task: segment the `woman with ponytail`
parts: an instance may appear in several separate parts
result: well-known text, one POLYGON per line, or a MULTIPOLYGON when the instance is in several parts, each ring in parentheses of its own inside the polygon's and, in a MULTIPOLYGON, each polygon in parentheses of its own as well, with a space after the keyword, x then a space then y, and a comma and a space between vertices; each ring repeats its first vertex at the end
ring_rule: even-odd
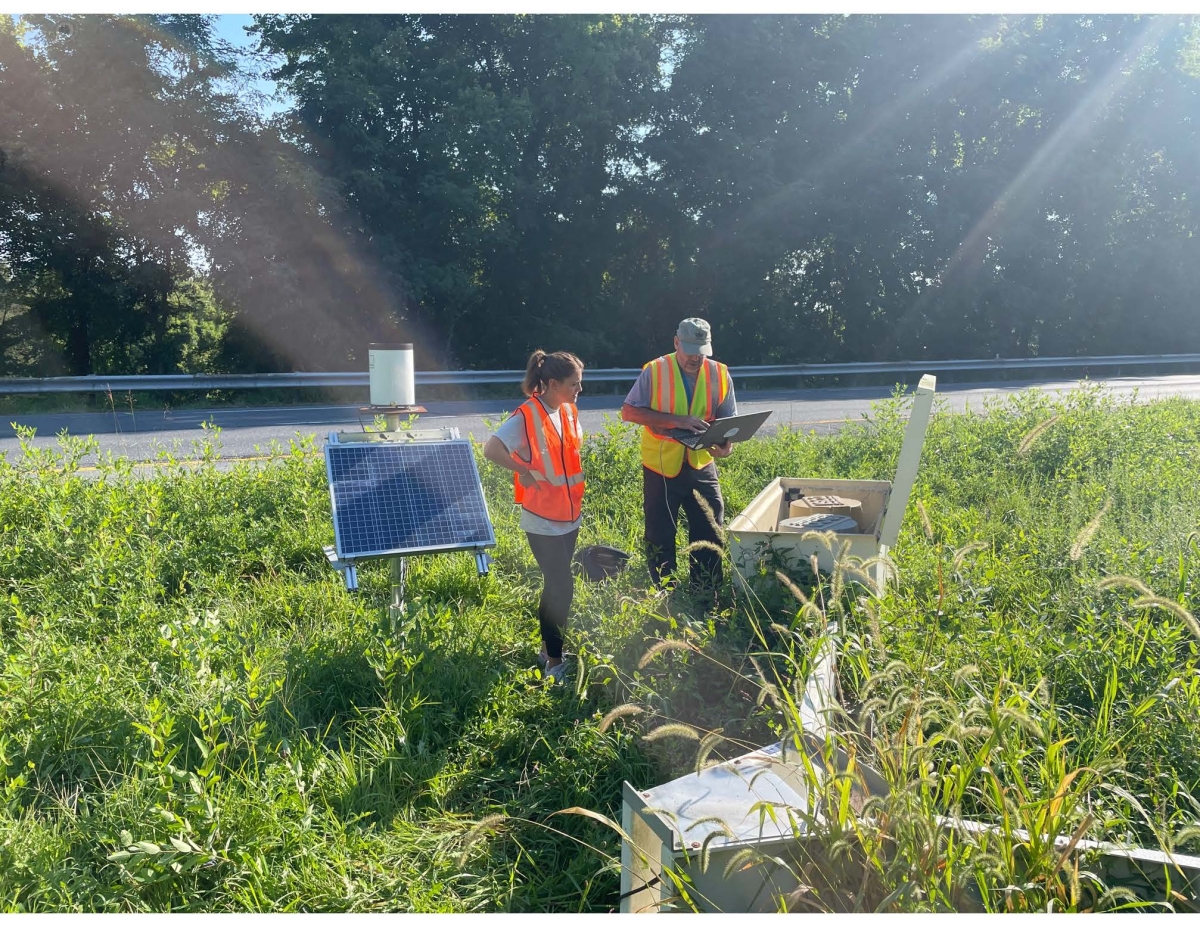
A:
POLYGON ((528 398, 485 443, 484 454, 489 461, 514 473, 514 498, 522 508, 520 527, 526 532, 532 552, 545 578, 538 613, 543 646, 538 660, 545 675, 561 683, 565 672, 563 660, 563 635, 573 598, 572 559, 579 531, 584 484, 580 456, 582 433, 575 404, 582 387, 583 362, 569 352, 548 353, 539 349, 530 356, 521 388, 528 398))

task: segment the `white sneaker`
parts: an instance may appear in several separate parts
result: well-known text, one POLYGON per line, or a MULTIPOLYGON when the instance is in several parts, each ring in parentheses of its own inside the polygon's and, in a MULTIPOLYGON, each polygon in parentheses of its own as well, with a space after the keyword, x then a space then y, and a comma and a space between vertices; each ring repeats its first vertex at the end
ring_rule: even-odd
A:
POLYGON ((565 677, 566 666, 565 662, 560 662, 559 664, 543 672, 544 678, 551 679, 558 683, 564 683, 565 677))
MULTIPOLYGON (((549 656, 543 651, 539 651, 536 658, 539 668, 544 671, 548 662, 549 656)), ((574 656, 574 654, 571 654, 564 650, 561 658, 565 663, 565 660, 574 656)))

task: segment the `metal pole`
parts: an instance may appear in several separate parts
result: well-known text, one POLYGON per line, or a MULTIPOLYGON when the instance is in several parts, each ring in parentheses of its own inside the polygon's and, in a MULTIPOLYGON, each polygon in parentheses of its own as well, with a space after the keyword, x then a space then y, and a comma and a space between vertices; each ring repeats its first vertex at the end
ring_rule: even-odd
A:
MULTIPOLYGON (((389 608, 389 618, 393 632, 403 617, 405 610, 404 598, 407 573, 407 560, 403 557, 391 557, 390 562, 391 586, 391 602, 389 608)), ((385 412, 386 430, 392 433, 401 431, 401 412, 385 412)))
POLYGON ((391 593, 391 602, 389 608, 389 618, 393 631, 404 615, 405 607, 404 599, 407 570, 407 561, 405 557, 390 557, 391 593))

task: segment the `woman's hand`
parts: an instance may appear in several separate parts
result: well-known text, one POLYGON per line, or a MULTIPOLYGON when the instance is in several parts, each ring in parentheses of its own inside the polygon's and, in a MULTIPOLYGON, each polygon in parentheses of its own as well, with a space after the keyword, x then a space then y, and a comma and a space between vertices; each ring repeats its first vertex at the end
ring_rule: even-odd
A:
POLYGON ((539 472, 530 470, 527 462, 512 454, 498 437, 491 435, 484 447, 484 455, 487 460, 505 469, 515 473, 522 486, 529 488, 534 486, 535 482, 546 479, 544 475, 539 472))
POLYGON ((529 468, 528 464, 517 456, 510 453, 505 445, 494 435, 489 438, 484 447, 484 457, 499 466, 515 473, 520 484, 526 488, 531 488, 538 482, 546 482, 547 478, 543 473, 529 468))
POLYGON ((528 469, 518 472, 517 478, 521 485, 526 488, 533 488, 537 482, 546 480, 545 476, 540 472, 528 469))
POLYGON ((548 478, 541 472, 533 469, 526 468, 517 472, 519 482, 526 488, 532 488, 538 482, 549 482, 548 478))

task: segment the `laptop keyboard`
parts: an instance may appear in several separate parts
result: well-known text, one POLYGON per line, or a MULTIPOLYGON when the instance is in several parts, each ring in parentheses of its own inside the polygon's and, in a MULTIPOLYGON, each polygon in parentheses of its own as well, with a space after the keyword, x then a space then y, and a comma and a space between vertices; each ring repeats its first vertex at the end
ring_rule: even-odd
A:
POLYGON ((692 432, 682 429, 675 429, 667 433, 669 437, 690 448, 694 449, 699 448, 703 435, 692 432))

